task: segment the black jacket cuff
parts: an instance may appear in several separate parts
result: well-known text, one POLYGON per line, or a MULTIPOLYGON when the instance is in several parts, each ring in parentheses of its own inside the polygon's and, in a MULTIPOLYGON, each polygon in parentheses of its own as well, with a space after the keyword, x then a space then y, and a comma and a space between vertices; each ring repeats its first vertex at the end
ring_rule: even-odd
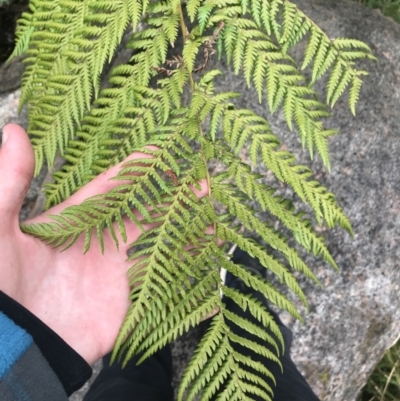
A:
POLYGON ((65 342, 62 338, 28 310, 7 295, 0 291, 0 311, 31 335, 35 343, 57 376, 64 388, 68 396, 83 386, 86 381, 92 376, 92 369, 82 357, 65 342))

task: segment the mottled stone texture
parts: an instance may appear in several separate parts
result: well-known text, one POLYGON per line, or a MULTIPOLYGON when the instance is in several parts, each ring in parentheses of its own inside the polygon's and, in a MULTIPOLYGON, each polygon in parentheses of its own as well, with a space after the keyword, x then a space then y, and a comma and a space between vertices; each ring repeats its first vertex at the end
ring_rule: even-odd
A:
POLYGON ((3 93, 9 92, 16 89, 20 87, 20 79, 23 72, 24 67, 20 57, 12 60, 8 63, 4 63, 3 65, 0 65, 0 94, 3 93))
MULTIPOLYGON (((400 331, 400 269, 397 261, 400 252, 396 246, 400 238, 400 181, 398 173, 400 165, 399 99, 400 95, 400 27, 391 20, 350 0, 296 0, 297 5, 332 37, 347 37, 360 39, 370 44, 379 62, 367 62, 363 65, 371 74, 365 78, 356 117, 349 112, 346 97, 340 100, 333 111, 334 117, 327 122, 329 126, 340 128, 341 133, 330 140, 332 171, 329 175, 319 161, 310 162, 306 152, 301 150, 296 134, 289 132, 281 115, 269 116, 264 105, 259 105, 253 91, 247 88, 242 78, 234 75, 223 62, 213 64, 226 73, 218 82, 218 90, 234 90, 242 93, 239 106, 253 109, 270 120, 274 130, 288 149, 297 155, 301 163, 311 165, 318 179, 337 195, 338 201, 351 220, 355 234, 353 238, 341 230, 327 231, 321 229, 340 268, 339 272, 334 271, 320 260, 306 259, 324 286, 320 289, 304 278, 299 278, 310 302, 310 314, 305 316, 304 326, 282 313, 283 318, 294 332, 293 357, 322 401, 353 401, 373 368, 387 348, 394 342, 400 331)), ((199 335, 194 330, 173 346, 174 361, 178 377, 199 335)), ((19 92, 15 92, 0 96, 0 121, 4 123, 14 119, 19 92)), ((305 44, 294 50, 293 55, 300 58, 305 44)), ((82 391, 70 399, 76 401, 82 400, 82 391)), ((39 189, 37 182, 32 189, 36 194, 39 189)))
MULTIPOLYGON (((348 37, 363 40, 371 46, 379 62, 366 62, 362 65, 370 72, 362 89, 356 117, 352 116, 347 106, 347 97, 342 98, 335 107, 329 125, 340 129, 340 134, 330 140, 332 171, 329 175, 318 160, 310 163, 306 152, 299 151, 299 142, 295 133, 290 133, 281 115, 269 116, 264 105, 258 105, 254 92, 246 88, 243 80, 236 77, 221 63, 225 75, 220 82, 219 89, 242 92, 240 106, 251 108, 271 121, 274 131, 282 140, 286 147, 297 155, 301 163, 311 166, 319 180, 337 195, 338 201, 351 220, 355 233, 354 238, 339 229, 329 232, 322 231, 340 268, 338 273, 319 260, 306 259, 324 286, 321 290, 304 278, 300 280, 309 300, 311 312, 305 316, 305 324, 294 322, 287 316, 283 317, 294 333, 293 358, 316 392, 325 401, 353 401, 373 368, 387 348, 391 346, 400 332, 400 274, 399 263, 400 249, 398 245, 400 237, 400 131, 399 127, 400 27, 377 11, 373 11, 349 0, 296 0, 295 3, 331 37, 348 37)), ((305 45, 301 45, 292 52, 296 59, 301 57, 305 45)))

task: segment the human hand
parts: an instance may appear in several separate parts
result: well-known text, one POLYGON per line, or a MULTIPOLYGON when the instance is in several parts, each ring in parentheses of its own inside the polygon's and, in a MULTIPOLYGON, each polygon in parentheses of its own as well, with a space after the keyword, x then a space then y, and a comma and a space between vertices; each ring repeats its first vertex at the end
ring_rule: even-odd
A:
MULTIPOLYGON (((128 244, 132 244, 139 238, 141 231, 132 221, 127 222, 126 229, 128 240, 125 245, 119 237, 120 246, 117 250, 109 232, 104 232, 104 256, 101 252, 98 241, 94 240, 88 252, 83 255, 83 236, 71 247, 63 252, 58 249, 51 248, 41 241, 22 232, 19 226, 18 215, 32 178, 34 167, 34 155, 29 139, 22 128, 12 123, 3 128, 3 145, 0 152, 0 290, 18 302, 34 314, 59 335, 91 365, 112 349, 119 330, 129 306, 129 286, 127 272, 132 263, 127 261, 128 244)), ((123 182, 108 179, 117 175, 121 165, 117 165, 101 175, 82 188, 67 200, 28 222, 31 223, 49 222, 48 214, 58 214, 68 206, 79 204, 92 195, 107 192, 123 182)), ((202 181, 200 191, 193 190, 199 198, 208 194, 207 185, 202 181)), ((135 152, 125 160, 152 156, 135 152)))

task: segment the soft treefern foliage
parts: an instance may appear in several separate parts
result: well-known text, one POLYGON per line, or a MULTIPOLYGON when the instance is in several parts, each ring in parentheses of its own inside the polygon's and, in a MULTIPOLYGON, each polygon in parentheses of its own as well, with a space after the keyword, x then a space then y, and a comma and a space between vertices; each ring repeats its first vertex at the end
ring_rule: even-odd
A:
POLYGON ((118 247, 116 228, 126 242, 124 221, 130 219, 140 225, 157 222, 157 226, 143 233, 130 259, 131 306, 120 332, 114 354, 127 360, 141 351, 144 359, 208 316, 214 314, 211 324, 184 374, 179 393, 179 399, 192 400, 200 392, 202 400, 209 400, 223 386, 218 400, 250 400, 257 396, 270 401, 273 391, 262 377, 271 374, 257 362, 235 350, 233 344, 237 343, 276 361, 283 348, 282 336, 272 317, 255 299, 224 286, 218 270, 223 268, 239 277, 249 286, 264 293, 270 302, 301 318, 292 302, 264 279, 231 262, 218 241, 237 244, 278 277, 307 306, 306 298, 292 272, 298 270, 314 281, 318 281, 299 253, 281 232, 259 220, 257 212, 267 212, 282 223, 301 247, 337 267, 324 242, 313 229, 313 218, 319 225, 340 226, 351 232, 351 225, 332 194, 313 177, 309 168, 298 164, 291 152, 280 150, 280 143, 267 121, 250 110, 235 107, 236 92, 216 93, 213 81, 222 73, 212 68, 213 53, 226 58, 239 78, 256 89, 259 101, 266 103, 272 113, 282 108, 289 129, 297 132, 312 157, 316 152, 329 170, 328 137, 337 132, 324 127, 323 119, 330 116, 328 109, 348 89, 350 109, 354 112, 365 72, 355 66, 358 59, 373 58, 368 47, 360 41, 342 38, 332 40, 291 2, 284 0, 178 0, 155 1, 140 0, 30 0, 30 12, 23 14, 17 30, 18 39, 14 55, 26 54, 26 70, 23 76, 21 106, 28 105, 30 133, 35 152, 37 173, 45 161, 51 167, 58 151, 66 160, 65 166, 54 174, 54 183, 46 187, 47 207, 60 203, 83 185, 137 149, 152 156, 126 163, 115 178, 130 181, 106 194, 100 194, 79 205, 67 208, 49 224, 23 226, 24 230, 54 246, 70 247, 80 235, 86 236, 84 251, 89 249, 93 231, 102 245, 104 230, 109 230, 118 247), (313 217, 295 210, 292 202, 277 195, 275 188, 265 184, 254 168, 263 164, 281 183, 290 186, 299 199, 313 208, 313 217), (101 90, 100 79, 105 64, 110 61, 128 27, 133 28, 129 46, 134 52, 129 64, 116 66, 109 75, 109 87, 101 90), (226 309, 221 294, 250 311, 261 326, 270 327, 278 341, 226 309), (230 330, 231 322, 270 343, 275 351, 239 337, 230 330), (302 39, 308 41, 301 66, 288 53, 302 39), (326 102, 319 99, 312 85, 327 73, 326 102), (168 60, 167 50, 176 43, 179 33, 184 39, 183 54, 168 60), (191 189, 204 179, 209 183, 209 194, 199 201, 191 189), (255 233, 282 257, 276 256, 250 238, 255 233), (207 166, 216 160, 226 168, 211 177, 207 166), (238 154, 248 148, 250 164, 244 163, 238 154), (189 102, 183 103, 184 87, 191 93, 189 102), (301 71, 310 68, 311 81, 301 71), (158 85, 149 85, 155 76, 158 85), (134 207, 142 215, 131 213, 134 207))

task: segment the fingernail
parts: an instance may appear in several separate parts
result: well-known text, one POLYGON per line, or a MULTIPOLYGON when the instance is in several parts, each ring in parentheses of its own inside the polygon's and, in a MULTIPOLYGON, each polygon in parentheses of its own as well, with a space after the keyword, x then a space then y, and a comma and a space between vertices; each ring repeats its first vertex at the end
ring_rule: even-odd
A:
POLYGON ((3 127, 2 132, 3 132, 2 137, 2 145, 4 145, 7 140, 8 136, 8 133, 5 131, 7 131, 6 127, 7 126, 3 127))

